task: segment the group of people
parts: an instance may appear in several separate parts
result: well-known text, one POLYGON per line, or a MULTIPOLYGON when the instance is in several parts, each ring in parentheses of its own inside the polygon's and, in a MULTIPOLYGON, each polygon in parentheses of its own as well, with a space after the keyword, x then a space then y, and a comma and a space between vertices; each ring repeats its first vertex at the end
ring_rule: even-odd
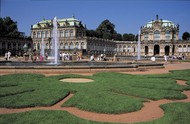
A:
POLYGON ((6 62, 8 60, 10 60, 11 56, 11 52, 9 51, 5 53, 5 58, 6 62))
MULTIPOLYGON (((104 54, 100 54, 97 58, 98 61, 106 61, 106 55, 104 54)), ((95 61, 95 59, 94 55, 91 55, 90 57, 90 61, 95 61)))
MULTIPOLYGON (((60 53, 59 58, 60 56, 60 60, 67 61, 73 60, 75 58, 73 58, 73 54, 63 52, 64 53, 60 53)), ((75 54, 77 58, 75 59, 78 61, 80 61, 82 58, 82 54, 81 53, 78 53, 74 54, 74 56, 75 54)))

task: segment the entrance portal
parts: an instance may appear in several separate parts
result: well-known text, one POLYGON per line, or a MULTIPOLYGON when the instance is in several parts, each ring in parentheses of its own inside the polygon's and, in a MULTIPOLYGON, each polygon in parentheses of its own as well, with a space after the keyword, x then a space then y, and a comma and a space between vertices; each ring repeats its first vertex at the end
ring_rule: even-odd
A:
POLYGON ((165 46, 165 55, 169 56, 170 48, 170 46, 165 46))
POLYGON ((155 45, 154 48, 154 55, 158 55, 157 54, 159 55, 160 51, 160 46, 159 45, 155 45))
POLYGON ((147 45, 146 47, 145 45, 145 55, 148 55, 149 50, 147 45))

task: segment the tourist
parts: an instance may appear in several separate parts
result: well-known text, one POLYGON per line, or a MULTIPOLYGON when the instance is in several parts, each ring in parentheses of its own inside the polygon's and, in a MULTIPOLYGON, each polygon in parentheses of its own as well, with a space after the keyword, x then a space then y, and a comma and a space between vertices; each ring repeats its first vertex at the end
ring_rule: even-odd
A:
POLYGON ((43 59, 43 56, 41 54, 40 56, 40 60, 42 63, 43 59))
POLYGON ((58 54, 60 55, 59 58, 60 56, 60 60, 62 60, 62 53, 58 54))
POLYGON ((9 50, 7 54, 7 59, 10 60, 11 54, 11 52, 9 50))
POLYGON ((91 55, 90 60, 90 61, 94 61, 94 55, 91 55))
POLYGON ((46 51, 45 56, 46 61, 48 58, 48 53, 46 51))
POLYGON ((156 60, 155 56, 152 56, 151 59, 152 62, 155 62, 156 60))
POLYGON ((8 55, 7 51, 6 53, 5 51, 5 59, 7 62, 8 55))
POLYGON ((165 55, 164 56, 165 64, 167 64, 168 57, 165 55))

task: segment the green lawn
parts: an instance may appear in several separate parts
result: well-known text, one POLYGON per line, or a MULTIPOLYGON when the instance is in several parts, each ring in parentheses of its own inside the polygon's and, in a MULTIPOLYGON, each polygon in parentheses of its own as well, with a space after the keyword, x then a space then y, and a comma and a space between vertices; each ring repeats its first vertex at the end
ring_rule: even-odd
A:
MULTIPOLYGON (((98 73, 92 76, 68 75, 63 75, 46 77, 42 75, 36 74, 16 74, 10 75, 0 76, 0 107, 14 108, 18 108, 36 106, 50 106, 67 96, 72 91, 75 95, 64 104, 61 106, 74 106, 80 109, 101 113, 108 113, 113 114, 130 112, 140 110, 143 106, 143 102, 147 101, 146 99, 158 100, 161 99, 184 99, 187 97, 181 93, 184 90, 190 90, 190 86, 183 86, 176 84, 176 79, 187 80, 187 84, 190 84, 190 70, 185 70, 181 71, 173 71, 169 74, 153 75, 131 75, 115 73, 98 73), (70 78, 73 77, 83 77, 95 80, 94 82, 77 84, 62 82, 58 80, 65 78, 70 78)), ((0 115, 0 123, 8 123, 12 122, 19 123, 53 123, 86 124, 101 123, 81 119, 69 114, 69 113, 62 111, 33 111, 24 113, 5 115, 0 115)), ((185 123, 190 122, 189 118, 190 114, 188 110, 190 110, 190 103, 174 103, 170 104, 161 105, 166 114, 163 118, 147 123, 151 123, 174 124, 174 119, 176 123, 181 122, 185 123), (183 117, 179 116, 181 112, 185 113, 183 117), (177 110, 174 112, 172 111, 177 110)))

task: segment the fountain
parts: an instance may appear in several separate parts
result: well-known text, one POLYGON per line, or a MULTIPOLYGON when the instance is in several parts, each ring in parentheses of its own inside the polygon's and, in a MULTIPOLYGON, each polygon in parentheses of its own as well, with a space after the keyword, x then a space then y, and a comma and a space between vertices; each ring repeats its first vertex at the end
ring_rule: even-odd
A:
POLYGON ((57 18, 55 17, 54 16, 53 23, 52 38, 52 52, 51 50, 52 59, 51 63, 53 64, 57 64, 58 62, 58 48, 59 44, 58 39, 59 41, 58 36, 57 22, 57 18))
POLYGON ((141 59, 140 52, 141 48, 140 39, 140 31, 139 29, 138 40, 138 46, 136 47, 138 47, 137 60, 140 60, 141 59))
POLYGON ((44 38, 42 38, 41 49, 40 54, 43 58, 45 56, 44 53, 44 38))

